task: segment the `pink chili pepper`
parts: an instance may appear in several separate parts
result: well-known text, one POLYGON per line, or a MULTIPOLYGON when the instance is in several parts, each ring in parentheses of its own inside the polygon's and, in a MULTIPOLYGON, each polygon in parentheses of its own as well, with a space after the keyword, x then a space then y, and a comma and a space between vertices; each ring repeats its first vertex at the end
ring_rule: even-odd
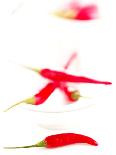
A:
POLYGON ((55 13, 55 15, 63 18, 75 20, 89 20, 96 19, 98 16, 98 9, 96 5, 94 4, 90 4, 83 6, 81 5, 77 2, 73 2, 69 4, 68 7, 64 8, 66 9, 61 9, 55 13))
POLYGON ((74 18, 74 19, 83 20, 89 20, 97 18, 97 14, 98 10, 96 6, 94 5, 87 5, 89 6, 82 7, 78 13, 77 11, 77 13, 74 18))

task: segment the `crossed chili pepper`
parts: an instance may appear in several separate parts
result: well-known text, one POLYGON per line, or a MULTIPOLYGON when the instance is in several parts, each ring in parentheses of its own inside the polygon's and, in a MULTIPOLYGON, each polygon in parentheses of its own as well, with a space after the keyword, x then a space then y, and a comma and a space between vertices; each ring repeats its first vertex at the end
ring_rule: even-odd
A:
MULTIPOLYGON (((100 84, 108 85, 112 84, 111 82, 103 81, 101 81, 97 80, 82 76, 78 76, 70 74, 68 74, 64 72, 54 70, 45 68, 46 69, 37 69, 24 66, 26 67, 26 68, 31 70, 41 75, 41 76, 50 80, 50 82, 36 94, 33 96, 29 98, 23 100, 13 105, 7 109, 6 108, 5 112, 18 105, 22 103, 32 104, 33 105, 39 105, 45 102, 48 98, 54 91, 56 88, 60 88, 65 94, 66 95, 68 100, 72 102, 75 101, 79 100, 80 97, 83 97, 79 94, 81 93, 77 90, 70 91, 68 86, 67 84, 68 82, 75 83, 83 83, 100 84)), ((64 65, 64 69, 68 69, 71 63, 76 57, 77 56, 76 53, 73 53, 70 57, 65 66, 64 65)))

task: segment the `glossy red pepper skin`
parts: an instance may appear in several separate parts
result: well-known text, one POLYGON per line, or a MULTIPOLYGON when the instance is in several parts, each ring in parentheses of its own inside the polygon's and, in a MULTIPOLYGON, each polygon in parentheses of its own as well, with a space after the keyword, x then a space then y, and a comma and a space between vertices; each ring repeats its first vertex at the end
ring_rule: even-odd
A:
POLYGON ((11 106, 5 110, 3 111, 6 112, 11 109, 17 106, 17 105, 21 105, 19 104, 24 103, 34 105, 39 105, 45 102, 48 98, 53 92, 57 87, 57 83, 53 82, 51 82, 49 83, 35 95, 31 97, 16 103, 11 106))
POLYGON ((59 134, 46 137, 45 140, 44 139, 47 148, 54 148, 68 145, 78 143, 86 143, 92 145, 97 146, 98 144, 95 140, 87 136, 79 134, 71 133, 61 133, 63 134, 59 134))
POLYGON ((62 82, 66 82, 81 83, 88 83, 99 84, 103 84, 108 85, 113 83, 105 81, 100 81, 89 78, 88 77, 80 76, 73 75, 58 71, 49 69, 43 69, 39 72, 41 75, 42 76, 49 79, 53 81, 60 82, 60 81, 62 82))
POLYGON ((34 145, 17 147, 5 147, 5 149, 9 149, 24 148, 38 147, 53 148, 61 147, 65 146, 78 143, 84 143, 89 144, 95 146, 99 145, 98 144, 95 140, 87 136, 79 134, 73 133, 62 133, 60 134, 52 135, 48 136, 43 140, 39 142, 34 145))
POLYGON ((58 86, 57 83, 53 82, 48 83, 42 90, 41 89, 39 93, 38 93, 34 96, 35 100, 35 101, 34 105, 38 105, 41 104, 47 100, 48 98, 58 86))

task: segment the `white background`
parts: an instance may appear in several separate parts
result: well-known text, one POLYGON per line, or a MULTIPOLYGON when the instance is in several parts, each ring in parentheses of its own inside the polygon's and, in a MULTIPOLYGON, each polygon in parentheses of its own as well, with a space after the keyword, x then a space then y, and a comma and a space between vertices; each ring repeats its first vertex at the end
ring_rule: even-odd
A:
MULTIPOLYGON (((116 4, 115 0, 98 0, 94 2, 99 6, 100 17, 99 19, 91 22, 76 22, 60 19, 53 16, 51 12, 61 5, 65 4, 65 1, 59 0, 54 1, 48 0, 1 0, 0 3, 0 77, 0 144, 1 147, 0 152, 1 155, 30 154, 66 154, 95 155, 116 155, 116 146, 115 148, 116 140, 116 113, 115 115, 116 101, 115 95, 116 87, 116 71, 115 67, 116 65, 115 61, 116 53, 115 55, 116 47, 115 43, 116 35, 116 7, 115 9, 116 4), (73 51, 77 51, 78 57, 77 61, 70 68, 69 72, 71 73, 84 75, 103 80, 112 81, 112 86, 80 85, 78 86, 83 95, 92 97, 90 100, 81 100, 68 108, 77 109, 81 104, 85 105, 92 102, 92 107, 72 112, 56 115, 54 114, 45 114, 31 112, 24 108, 18 107, 7 114, 2 112, 5 108, 13 103, 33 94, 47 82, 35 74, 20 67, 13 62, 29 65, 35 67, 48 67, 57 69, 61 69, 70 55, 73 51), (51 150, 32 148, 34 149, 8 150, 1 149, 3 146, 26 145, 35 143, 50 134, 60 133, 61 132, 74 132, 84 134, 94 138, 98 141, 99 145, 98 147, 94 147, 82 145, 75 145, 51 150), (55 130, 55 127, 59 127, 59 130, 55 130)), ((43 105, 44 110, 54 108, 65 108, 62 105, 63 100, 59 92, 55 92, 51 98, 43 105), (47 106, 49 102, 51 107, 47 106)), ((89 1, 83 0, 83 4, 89 1)))

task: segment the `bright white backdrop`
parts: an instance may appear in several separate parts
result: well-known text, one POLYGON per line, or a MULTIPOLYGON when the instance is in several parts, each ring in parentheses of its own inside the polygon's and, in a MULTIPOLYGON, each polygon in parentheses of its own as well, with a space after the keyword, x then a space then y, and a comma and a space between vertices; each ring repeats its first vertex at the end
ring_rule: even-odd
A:
MULTIPOLYGON (((0 137, 0 146, 13 145, 25 145, 34 143, 48 135, 63 132, 75 132, 89 135, 98 141, 99 145, 98 147, 85 146, 81 145, 77 145, 51 150, 42 149, 14 150, 6 150, 0 149, 0 153, 3 155, 28 154, 58 154, 67 154, 67 152, 73 154, 77 153, 81 155, 102 155, 106 154, 111 155, 116 155, 116 150, 115 146, 116 142, 116 113, 116 99, 115 95, 116 89, 116 71, 115 67, 116 65, 115 61, 116 53, 115 55, 116 47, 115 43, 116 37, 116 13, 115 8, 116 4, 115 0, 94 1, 99 5, 101 19, 97 20, 88 23, 84 22, 71 22, 56 18, 50 12, 66 1, 56 0, 57 1, 45 0, 40 1, 36 0, 5 0, 0 2, 0 80, 0 137), (72 119, 73 125, 65 130, 51 130, 38 127, 40 122, 44 121, 49 124, 50 117, 39 121, 39 114, 35 114, 21 108, 17 108, 12 113, 5 114, 1 111, 9 105, 26 97, 30 96, 45 84, 45 81, 35 74, 25 70, 12 63, 12 61, 32 66, 49 67, 57 69, 61 69, 65 62, 73 51, 78 51, 78 62, 72 65, 69 72, 85 75, 99 79, 111 81, 114 83, 111 87, 97 86, 79 85, 80 90, 84 95, 94 97, 89 101, 95 105, 89 108, 66 114, 61 116, 55 117, 54 121, 60 117, 62 124, 67 125, 67 122, 72 119)), ((56 104, 52 106, 57 106, 60 101, 60 104, 62 100, 56 92, 51 99, 56 104)), ((87 3, 87 0, 82 1, 87 3)))

